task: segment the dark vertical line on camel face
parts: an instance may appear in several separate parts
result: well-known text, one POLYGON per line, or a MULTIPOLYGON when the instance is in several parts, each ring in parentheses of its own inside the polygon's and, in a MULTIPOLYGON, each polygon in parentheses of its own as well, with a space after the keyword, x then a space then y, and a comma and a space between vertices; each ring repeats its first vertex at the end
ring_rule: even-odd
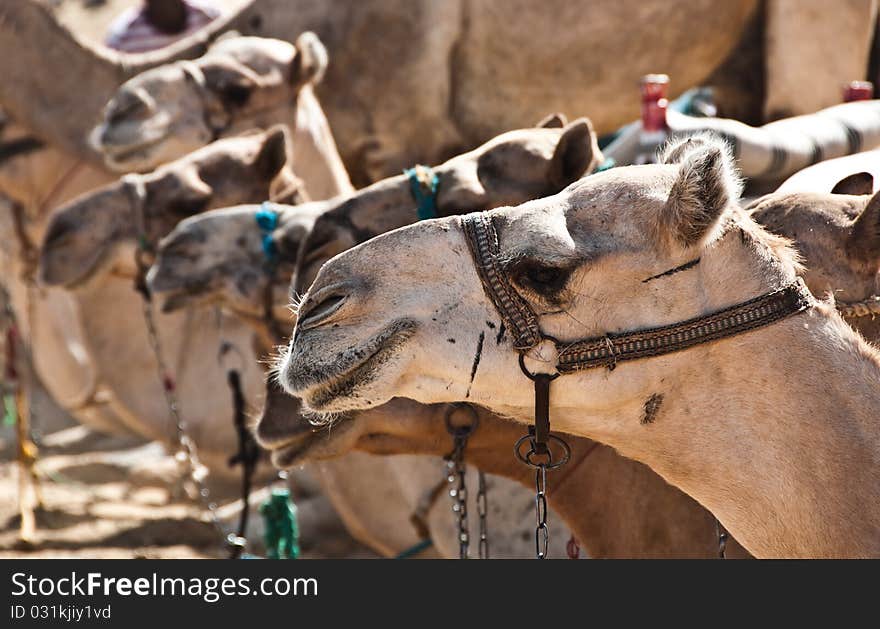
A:
POLYGON ((478 342, 470 376, 470 380, 465 398, 468 398, 481 358, 485 337, 485 333, 481 330, 478 340, 478 342))

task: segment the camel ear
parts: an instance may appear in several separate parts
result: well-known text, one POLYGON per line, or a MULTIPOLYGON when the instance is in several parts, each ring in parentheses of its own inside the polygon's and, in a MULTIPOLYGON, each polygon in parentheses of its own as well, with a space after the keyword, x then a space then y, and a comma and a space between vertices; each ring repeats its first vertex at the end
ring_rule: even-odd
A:
POLYGON ((872 174, 867 172, 859 172, 848 176, 840 180, 831 190, 832 194, 859 195, 869 195, 873 193, 873 189, 874 183, 872 174))
POLYGON ((680 169, 662 212, 661 224, 673 241, 685 247, 695 246, 704 238, 729 206, 737 201, 741 192, 741 182, 736 172, 727 145, 722 141, 703 138, 689 140, 678 149, 676 157, 680 169))
POLYGON ((597 139, 591 123, 587 118, 580 118, 565 126, 550 163, 548 174, 549 183, 556 192, 561 190, 587 173, 592 172, 602 158, 598 145, 597 139))
POLYGON ((288 162, 288 134, 286 128, 282 125, 276 125, 267 131, 262 145, 255 159, 254 164, 258 174, 265 180, 271 181, 275 178, 288 162))
POLYGON ((538 128, 562 128, 568 123, 566 116, 562 113, 556 112, 558 113, 553 113, 540 120, 535 126, 538 128))
POLYGON ((326 47, 314 33, 308 31, 301 34, 295 41, 296 53, 292 63, 291 78, 291 83, 296 86, 301 86, 309 83, 316 84, 321 81, 329 61, 326 47))
POLYGON ((690 136, 680 137, 671 140, 661 149, 659 157, 659 163, 666 164, 677 164, 681 163, 683 157, 688 153, 699 147, 712 145, 714 141, 711 136, 701 135, 694 135, 690 136))
POLYGON ((851 257, 873 265, 880 262, 880 191, 870 199, 865 208, 856 219, 853 225, 851 234, 847 243, 847 251, 851 257))

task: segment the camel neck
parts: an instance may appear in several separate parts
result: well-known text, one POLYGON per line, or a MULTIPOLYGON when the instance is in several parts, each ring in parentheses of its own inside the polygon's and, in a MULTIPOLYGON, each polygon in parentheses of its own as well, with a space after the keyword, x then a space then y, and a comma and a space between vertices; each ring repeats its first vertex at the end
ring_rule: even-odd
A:
POLYGON ((295 173, 305 181, 310 198, 320 200, 351 194, 354 190, 340 156, 328 122, 310 86, 302 87, 296 99, 296 109, 292 126, 294 131, 292 166, 295 173))
MULTIPOLYGON (((880 470, 875 457, 880 448, 880 428, 875 417, 880 406, 880 367, 876 353, 828 307, 820 305, 803 314, 743 335, 670 356, 644 383, 649 387, 642 396, 659 395, 663 401, 655 415, 647 422, 641 398, 621 405, 612 412, 585 420, 594 428, 587 433, 648 466, 712 511, 744 546, 758 556, 877 556, 880 552, 880 470)), ((562 409, 556 412, 559 428, 584 423, 584 413, 562 409)), ((609 381, 628 377, 623 365, 607 377, 609 381)), ((651 369, 647 359, 640 369, 651 369)))
MULTIPOLYGON (((844 322, 832 307, 818 302, 808 310, 763 327, 670 354, 619 364, 615 370, 589 369, 557 379, 551 388, 551 413, 554 429, 592 438, 612 446, 623 455, 642 462, 714 513, 737 540, 756 556, 880 556, 880 472, 880 425, 876 420, 880 406, 880 355, 844 322)), ((777 289, 792 280, 795 266, 785 261, 787 250, 769 251, 779 244, 743 222, 705 250, 700 264, 690 271, 672 276, 664 290, 671 301, 664 324, 708 313, 777 289)))

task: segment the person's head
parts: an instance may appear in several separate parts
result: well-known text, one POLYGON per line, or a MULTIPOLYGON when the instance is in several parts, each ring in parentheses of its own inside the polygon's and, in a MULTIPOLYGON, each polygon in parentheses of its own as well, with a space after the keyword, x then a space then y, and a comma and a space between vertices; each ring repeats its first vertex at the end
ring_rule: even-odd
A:
POLYGON ((184 0, 144 0, 145 14, 150 24, 160 31, 171 34, 176 34, 185 30, 187 23, 187 9, 184 0))

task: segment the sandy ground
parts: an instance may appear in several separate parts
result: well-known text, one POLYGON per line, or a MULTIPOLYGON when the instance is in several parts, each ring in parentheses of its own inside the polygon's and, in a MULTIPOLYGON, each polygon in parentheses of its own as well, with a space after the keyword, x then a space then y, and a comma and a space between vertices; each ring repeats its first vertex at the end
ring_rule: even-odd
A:
MULTIPOLYGON (((173 458, 164 452, 160 445, 135 438, 100 435, 80 426, 70 426, 43 436, 38 468, 44 505, 36 514, 37 531, 32 543, 24 544, 19 540, 18 489, 18 467, 14 460, 14 435, 11 427, 2 428, 0 445, 0 557, 161 558, 213 558, 226 556, 222 535, 209 522, 200 506, 185 496, 174 496, 179 474, 173 458)), ((304 558, 376 557, 356 542, 348 535, 329 502, 305 482, 295 488, 304 558)), ((211 494, 218 499, 226 533, 236 525, 240 504, 234 487, 213 485, 211 494)), ((249 533, 251 553, 262 553, 260 516, 255 514, 259 503, 265 495, 265 489, 253 496, 249 533)))

